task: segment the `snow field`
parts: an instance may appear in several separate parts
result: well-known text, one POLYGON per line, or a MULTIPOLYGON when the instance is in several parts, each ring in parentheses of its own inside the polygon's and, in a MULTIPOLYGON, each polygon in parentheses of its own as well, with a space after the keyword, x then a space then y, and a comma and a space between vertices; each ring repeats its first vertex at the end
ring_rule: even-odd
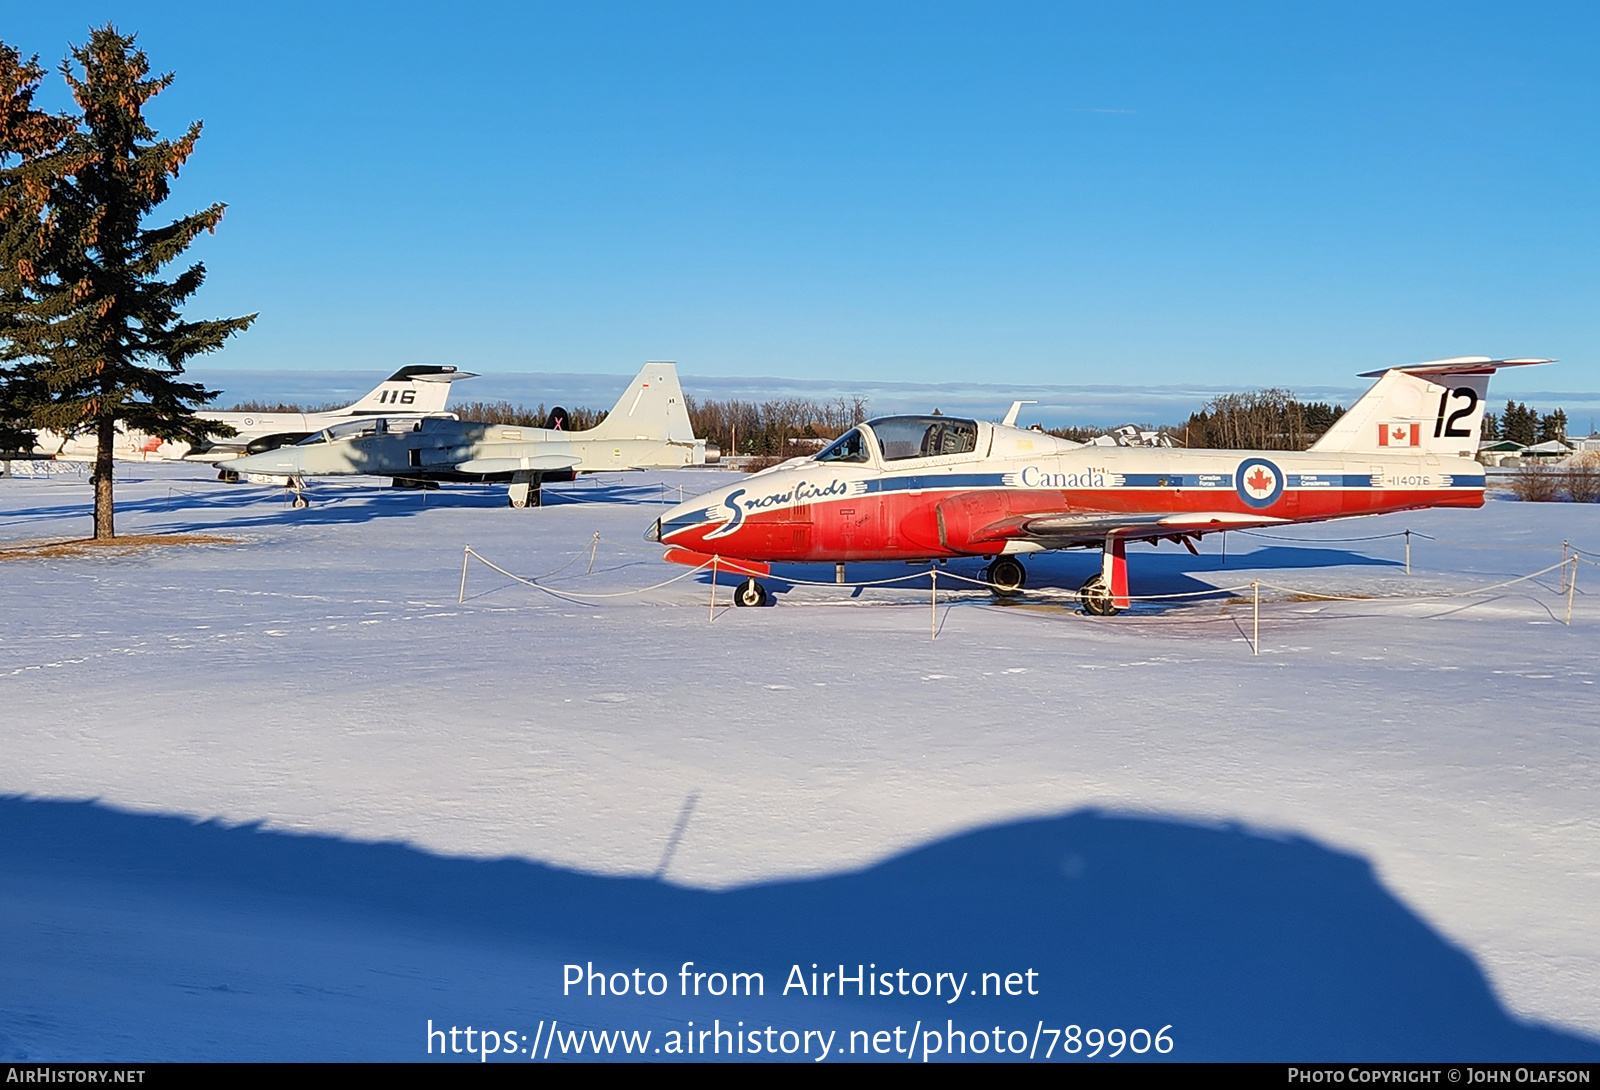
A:
MULTIPOLYGON (((123 808, 415 844, 445 854, 522 857, 601 874, 653 875, 687 798, 697 796, 666 877, 706 889, 858 868, 915 845, 990 822, 1096 806, 1298 833, 1371 860, 1389 889, 1477 960, 1514 1013, 1600 1034, 1600 891, 1595 638, 1600 570, 1581 568, 1570 629, 1558 572, 1483 599, 1318 602, 1264 596, 1260 656, 1250 654, 1248 604, 1142 605, 1118 619, 1086 618, 1051 599, 995 606, 983 592, 942 590, 934 641, 926 588, 781 587, 775 609, 707 611, 708 587, 698 575, 643 594, 585 603, 552 597, 473 564, 458 606, 463 545, 517 574, 540 575, 565 565, 601 535, 592 575, 586 554, 548 581, 553 588, 600 594, 646 586, 683 573, 641 537, 664 497, 706 490, 723 478, 710 471, 626 475, 553 488, 544 510, 509 510, 501 488, 425 494, 322 484, 309 512, 288 510, 276 490, 216 484, 194 467, 138 466, 117 491, 123 532, 202 531, 234 535, 242 544, 0 563, 0 701, 5 721, 0 793, 55 799, 95 798, 123 808)), ((1421 512, 1287 529, 1280 539, 1230 534, 1226 566, 1212 537, 1198 559, 1169 546, 1129 550, 1134 593, 1171 593, 1260 579, 1310 592, 1375 595, 1464 590, 1524 574, 1559 560, 1562 540, 1600 552, 1600 508, 1491 501, 1481 512, 1421 512), (1336 541, 1410 528, 1442 540, 1413 540, 1413 576, 1403 574, 1400 540, 1336 541)), ((88 484, 61 478, 0 481, 0 543, 87 532, 88 484)), ((1031 582, 1070 591, 1099 563, 1097 552, 1034 559, 1031 582)), ((905 574, 904 565, 861 565, 852 579, 905 574)), ((826 581, 832 566, 783 570, 826 581)))

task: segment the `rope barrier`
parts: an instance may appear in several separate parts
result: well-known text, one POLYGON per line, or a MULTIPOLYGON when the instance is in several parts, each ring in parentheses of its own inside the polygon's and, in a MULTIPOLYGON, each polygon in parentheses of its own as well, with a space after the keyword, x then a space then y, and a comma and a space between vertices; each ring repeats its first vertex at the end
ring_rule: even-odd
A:
MULTIPOLYGON (((1379 595, 1339 595, 1300 589, 1257 579, 1245 584, 1166 594, 1126 595, 1130 602, 1175 601, 1251 591, 1255 621, 1253 647, 1258 655, 1260 592, 1263 587, 1311 600, 1400 602, 1449 600, 1479 596, 1537 579, 1559 569, 1563 571, 1562 593, 1568 600, 1567 623, 1570 627, 1572 602, 1575 592, 1577 564, 1583 563, 1600 568, 1600 561, 1577 556, 1573 554, 1534 572, 1473 589, 1417 594, 1379 595)), ((568 569, 587 552, 590 556, 589 571, 591 575, 600 543, 627 548, 638 548, 606 540, 596 531, 590 543, 560 567, 534 579, 516 575, 479 554, 469 545, 465 546, 458 604, 464 603, 468 565, 472 558, 505 577, 558 598, 576 603, 617 599, 647 593, 678 583, 708 569, 713 573, 711 615, 715 614, 715 579, 722 567, 722 559, 718 554, 672 578, 643 587, 614 592, 588 593, 549 587, 540 582, 568 569)), ((929 577, 932 611, 931 638, 937 639, 938 576, 993 592, 990 582, 933 566, 926 570, 881 579, 843 583, 790 577, 774 577, 791 586, 868 588, 891 586, 929 577)), ((1040 587, 1027 593, 1037 598, 1081 600, 1082 593, 1040 587)))
POLYGON ((1555 570, 1564 568, 1571 562, 1567 559, 1535 572, 1498 583, 1459 592, 1440 592, 1429 594, 1366 596, 1346 596, 1322 594, 1265 582, 1260 585, 1289 593, 1306 595, 1318 599, 1348 601, 1415 601, 1448 599, 1475 596, 1531 580, 1555 570))
MULTIPOLYGON (((505 577, 559 598, 581 604, 581 600, 603 600, 627 597, 652 591, 676 583, 710 567, 712 562, 703 563, 681 574, 650 586, 617 592, 594 594, 550 588, 534 580, 519 576, 493 563, 479 554, 469 545, 464 547, 463 570, 461 590, 458 596, 458 604, 464 604, 464 596, 467 562, 469 558, 474 559, 505 577)), ((574 559, 582 555, 581 549, 574 559)))

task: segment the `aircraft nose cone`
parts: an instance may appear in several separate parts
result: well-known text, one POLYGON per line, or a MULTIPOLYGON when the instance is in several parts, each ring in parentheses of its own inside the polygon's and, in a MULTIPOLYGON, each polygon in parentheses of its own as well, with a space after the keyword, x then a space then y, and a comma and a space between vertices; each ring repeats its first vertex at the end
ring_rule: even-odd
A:
POLYGON ((659 543, 661 539, 661 521, 658 517, 645 532, 644 537, 646 540, 659 543))

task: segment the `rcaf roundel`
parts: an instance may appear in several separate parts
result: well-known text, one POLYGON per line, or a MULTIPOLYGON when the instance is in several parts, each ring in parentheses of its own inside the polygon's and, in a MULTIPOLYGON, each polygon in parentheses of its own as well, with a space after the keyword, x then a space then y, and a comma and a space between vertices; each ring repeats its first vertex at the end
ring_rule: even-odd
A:
POLYGON ((1379 423, 1378 428, 1378 447, 1420 447, 1420 424, 1415 422, 1409 423, 1379 423))
POLYGON ((1275 464, 1263 458, 1250 458, 1240 464, 1235 476, 1236 490, 1241 499, 1250 507, 1263 508, 1270 506, 1280 498, 1284 485, 1284 476, 1275 464))

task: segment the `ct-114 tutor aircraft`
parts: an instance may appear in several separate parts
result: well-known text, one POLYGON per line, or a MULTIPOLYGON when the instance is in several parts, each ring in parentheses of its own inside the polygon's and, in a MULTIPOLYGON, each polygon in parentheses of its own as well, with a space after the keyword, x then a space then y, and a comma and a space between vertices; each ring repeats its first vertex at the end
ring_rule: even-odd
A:
MULTIPOLYGON (((364 416, 405 414, 420 416, 443 413, 453 382, 477 376, 451 366, 422 365, 403 367, 359 400, 343 408, 320 413, 204 412, 197 414, 201 419, 227 424, 236 431, 234 437, 215 437, 199 448, 182 441, 169 441, 118 426, 113 452, 114 459, 137 461, 200 461, 213 463, 290 444, 342 421, 364 416)), ((67 437, 45 430, 37 432, 34 455, 67 461, 94 460, 97 440, 92 432, 67 437)))
POLYGON ((509 502, 514 507, 539 506, 543 480, 571 481, 576 473, 704 465, 706 458, 705 439, 695 439, 674 363, 652 361, 639 372, 610 413, 594 429, 564 431, 565 411, 554 410, 545 428, 485 424, 440 417, 411 418, 402 412, 345 422, 312 435, 295 444, 227 463, 227 471, 242 474, 253 483, 279 483, 295 491, 294 507, 306 508, 305 477, 329 475, 391 476, 397 486, 436 487, 440 481, 510 481, 509 502))
POLYGON ((996 595, 1017 595, 1027 581, 1022 554, 1074 547, 1103 549, 1102 568, 1080 590, 1085 611, 1107 616, 1129 606, 1126 543, 1169 540, 1191 549, 1204 533, 1439 506, 1477 508, 1483 505, 1485 475, 1476 455, 1489 378, 1498 368, 1552 362, 1462 357, 1366 373, 1379 381, 1306 452, 1216 450, 1082 444, 1014 427, 1016 406, 1003 424, 940 416, 898 416, 873 419, 848 432, 812 458, 793 460, 675 507, 656 521, 645 536, 670 547, 665 558, 692 566, 713 558, 750 576, 734 593, 737 605, 761 605, 768 595, 755 576, 769 574, 771 562, 895 560, 918 561, 967 556, 992 558, 983 575, 996 595))

